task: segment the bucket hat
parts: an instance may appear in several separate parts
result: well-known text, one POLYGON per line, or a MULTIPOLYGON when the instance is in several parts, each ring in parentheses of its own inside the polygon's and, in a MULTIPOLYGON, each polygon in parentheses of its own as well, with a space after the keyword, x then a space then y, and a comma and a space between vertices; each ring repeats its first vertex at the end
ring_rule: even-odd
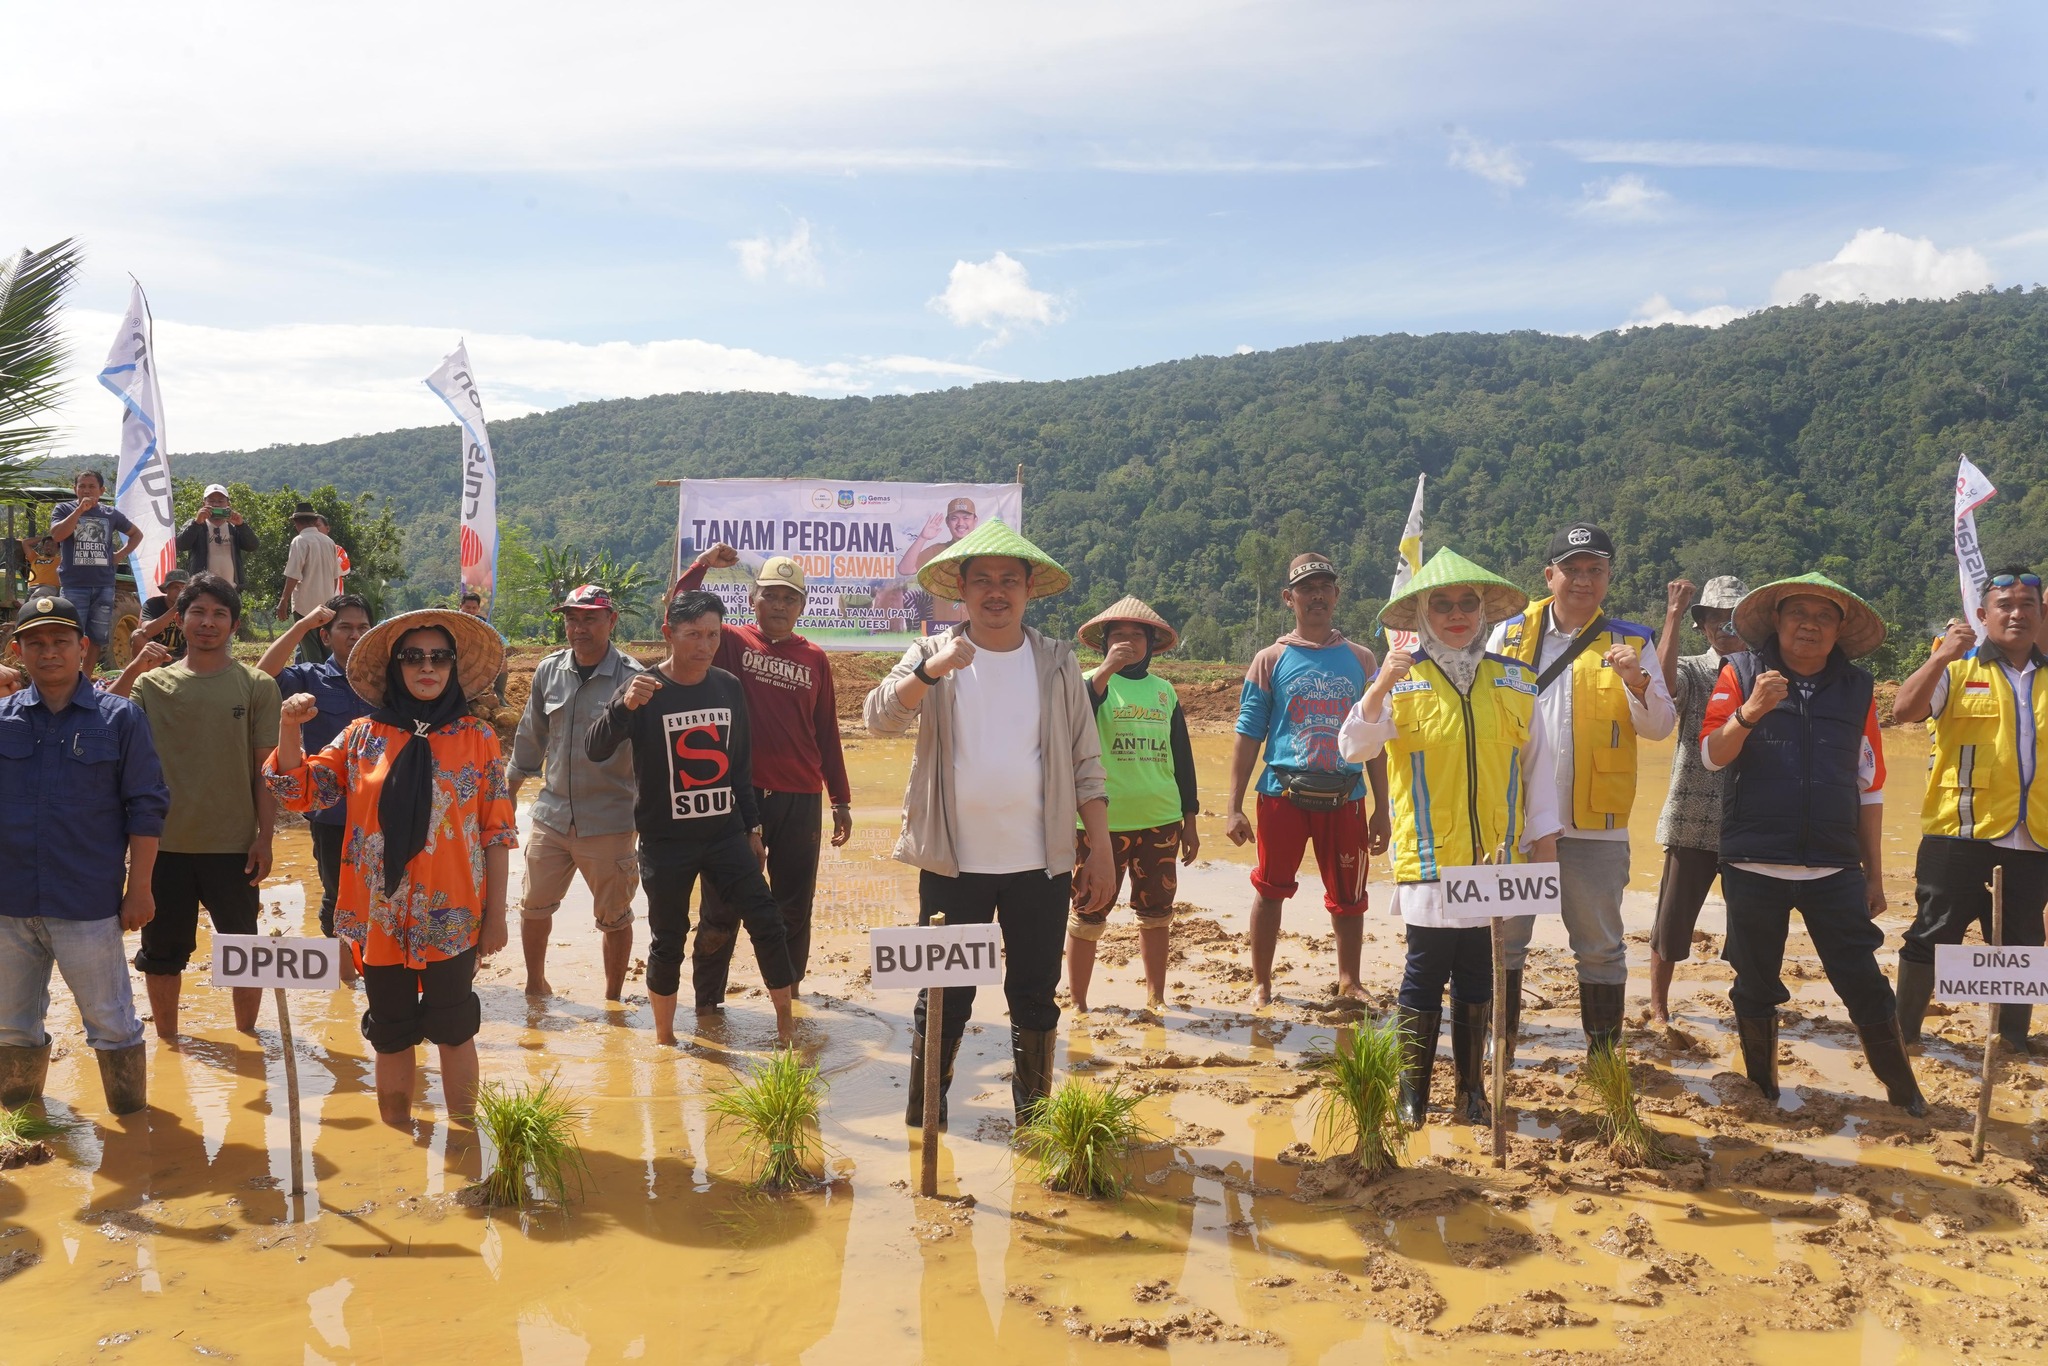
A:
POLYGON ((1379 614, 1379 622, 1388 629, 1414 631, 1428 592, 1450 586, 1472 586, 1480 591, 1486 623, 1492 624, 1506 619, 1527 607, 1529 595, 1508 581, 1447 548, 1441 548, 1379 614))
POLYGON ((376 625, 359 640, 350 655, 347 672, 349 683, 359 697, 377 707, 385 703, 387 665, 392 652, 407 632, 425 627, 445 629, 454 641, 457 654, 457 677, 468 700, 487 698, 504 661, 504 646, 496 631, 480 618, 450 609, 421 609, 394 616, 376 625))
POLYGON ((1156 611, 1136 596, 1126 596, 1089 620, 1077 631, 1077 638, 1090 648, 1099 652, 1103 650, 1107 626, 1114 622, 1129 622, 1144 625, 1155 633, 1155 653, 1168 653, 1178 644, 1178 633, 1156 611))
POLYGON ((1693 607, 1694 612, 1700 609, 1719 610, 1733 610, 1749 590, 1738 576, 1724 575, 1709 579, 1693 607))
POLYGON ((1071 585, 1071 576, 1059 563, 1002 522, 991 519, 926 563, 917 573, 918 584, 935 596, 950 601, 960 601, 959 565, 967 559, 986 556, 1020 558, 1032 566, 1029 597, 1034 600, 1062 593, 1071 585))
POLYGON ((1817 596, 1835 602, 1845 615, 1837 643, 1849 658, 1858 658, 1878 648, 1884 641, 1887 627, 1877 612, 1858 595, 1817 572, 1771 582, 1745 595, 1734 609, 1734 622, 1739 634, 1751 647, 1758 647, 1776 635, 1775 613, 1784 599, 1794 596, 1817 596))

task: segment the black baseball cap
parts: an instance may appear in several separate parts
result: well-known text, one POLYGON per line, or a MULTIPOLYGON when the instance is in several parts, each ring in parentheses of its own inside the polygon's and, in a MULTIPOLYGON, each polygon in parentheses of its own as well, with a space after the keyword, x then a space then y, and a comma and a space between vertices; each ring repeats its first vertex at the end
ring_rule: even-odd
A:
POLYGON ((18 612, 15 625, 15 634, 19 635, 29 630, 52 625, 64 625, 79 631, 83 630, 80 613, 73 603, 64 597, 50 594, 39 594, 26 600, 18 612))
POLYGON ((1612 540, 1604 530, 1590 523, 1579 522, 1560 531, 1551 539, 1545 565, 1554 565, 1575 554, 1592 554, 1612 562, 1615 553, 1612 540))

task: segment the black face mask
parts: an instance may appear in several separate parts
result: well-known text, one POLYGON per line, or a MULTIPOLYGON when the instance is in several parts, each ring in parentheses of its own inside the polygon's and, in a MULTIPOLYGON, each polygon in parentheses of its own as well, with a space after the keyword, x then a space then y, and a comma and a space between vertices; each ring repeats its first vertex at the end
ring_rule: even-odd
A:
MULTIPOLYGON (((372 712, 372 719, 408 733, 391 762, 378 801, 379 822, 385 839, 383 889, 386 896, 394 894, 411 860, 423 849, 431 829, 435 767, 428 737, 431 732, 460 719, 468 712, 466 698, 454 667, 440 695, 430 700, 420 700, 408 690, 395 649, 385 668, 385 703, 372 712)), ((447 632, 432 627, 453 650, 456 644, 447 632)))

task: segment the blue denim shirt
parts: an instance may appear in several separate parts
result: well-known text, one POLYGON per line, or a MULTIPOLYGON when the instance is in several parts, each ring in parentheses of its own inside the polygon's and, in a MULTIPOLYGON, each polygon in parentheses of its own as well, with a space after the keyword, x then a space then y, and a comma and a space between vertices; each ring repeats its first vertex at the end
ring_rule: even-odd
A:
MULTIPOLYGON (((318 709, 316 715, 301 727, 301 745, 306 754, 318 753, 335 740, 352 720, 367 715, 374 709, 357 694, 348 681, 344 670, 331 659, 319 664, 293 664, 281 670, 277 677, 281 697, 288 698, 301 692, 312 695, 318 709)), ((347 824, 346 800, 308 814, 309 822, 337 826, 347 824)))
POLYGON ((126 879, 126 855, 129 836, 161 836, 170 801, 147 719, 137 704, 102 691, 82 678, 68 705, 53 716, 34 685, 0 700, 0 888, 0 915, 80 920, 118 916, 126 879))

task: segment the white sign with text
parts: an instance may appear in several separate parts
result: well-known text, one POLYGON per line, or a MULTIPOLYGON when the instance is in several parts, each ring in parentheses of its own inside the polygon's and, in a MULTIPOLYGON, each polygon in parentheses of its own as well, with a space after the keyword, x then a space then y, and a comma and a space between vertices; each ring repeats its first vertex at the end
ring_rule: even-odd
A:
POLYGON ((1936 945, 1934 999, 1956 1003, 2034 1004, 2048 1002, 2048 948, 2012 946, 1936 945))
POLYGON ((1438 870, 1443 914, 1448 918, 1482 921, 1508 917, 1562 914, 1557 862, 1448 867, 1438 870))
POLYGON ((339 940, 320 938, 289 938, 260 935, 214 935, 212 942, 212 985, 219 987, 310 989, 332 989, 341 986, 338 955, 345 951, 339 940))
POLYGON ((905 989, 993 985, 1000 984, 1003 978, 999 928, 993 923, 931 927, 885 927, 870 930, 871 984, 875 989, 905 989))

